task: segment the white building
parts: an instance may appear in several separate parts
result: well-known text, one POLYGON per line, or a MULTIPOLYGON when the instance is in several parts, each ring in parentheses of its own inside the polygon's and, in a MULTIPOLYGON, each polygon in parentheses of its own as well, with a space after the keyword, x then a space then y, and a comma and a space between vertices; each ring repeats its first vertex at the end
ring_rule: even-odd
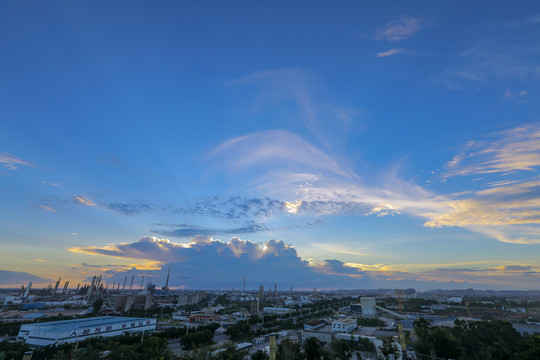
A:
POLYGON ((341 319, 332 321, 332 331, 340 333, 350 333, 356 329, 357 327, 357 323, 356 319, 346 318, 345 319, 341 319))
POLYGON ((156 319, 136 318, 107 316, 99 317, 60 321, 29 324, 22 325, 17 338, 18 341, 23 341, 30 345, 44 346, 69 342, 74 342, 97 336, 105 337, 122 335, 126 332, 131 332, 154 331, 156 326, 156 319))
POLYGON ((376 301, 374 297, 361 297, 361 300, 362 316, 367 317, 375 317, 376 315, 376 301))

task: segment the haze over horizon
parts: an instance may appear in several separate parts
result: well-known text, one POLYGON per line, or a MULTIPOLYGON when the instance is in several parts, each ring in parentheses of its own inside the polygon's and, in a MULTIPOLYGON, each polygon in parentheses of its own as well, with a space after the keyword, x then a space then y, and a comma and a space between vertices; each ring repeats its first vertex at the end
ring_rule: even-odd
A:
POLYGON ((278 283, 278 289, 400 288, 433 289, 540 289, 540 220, 540 4, 534 1, 478 3, 413 1, 409 2, 250 2, 216 3, 103 1, 0 2, 0 84, 0 287, 49 284, 59 277, 76 284, 101 273, 109 285, 137 273, 162 284, 171 266, 171 286, 189 289, 241 287, 244 275, 249 289, 278 283))

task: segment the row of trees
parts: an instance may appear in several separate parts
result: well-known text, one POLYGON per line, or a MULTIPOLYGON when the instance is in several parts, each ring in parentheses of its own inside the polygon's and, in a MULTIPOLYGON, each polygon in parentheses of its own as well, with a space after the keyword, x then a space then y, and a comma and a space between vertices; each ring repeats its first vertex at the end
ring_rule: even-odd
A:
MULTIPOLYGON (((341 340, 334 340, 329 347, 325 347, 317 338, 312 337, 306 340, 302 346, 288 339, 284 339, 278 346, 277 352, 276 356, 278 360, 347 360, 351 359, 354 353, 364 349, 367 344, 341 340)), ((218 351, 202 351, 185 354, 179 358, 182 360, 243 360, 247 355, 246 350, 238 350, 232 345, 228 345, 225 349, 218 351)), ((266 352, 259 350, 251 355, 250 360, 269 360, 269 356, 266 352)), ((371 344, 369 344, 369 350, 372 350, 371 344)), ((360 359, 360 355, 357 352, 357 358, 360 359)))
MULTIPOLYGON (((123 335, 118 337, 108 338, 92 338, 81 342, 77 344, 71 343, 45 347, 34 349, 32 359, 37 360, 54 359, 52 360, 69 359, 82 360, 105 359, 110 359, 114 360, 121 359, 139 360, 154 359, 171 360, 175 358, 171 353, 166 339, 153 336, 147 336, 141 343, 141 336, 135 336, 123 335)), ((0 343, 0 360, 21 359, 25 351, 30 350, 28 345, 23 343, 5 341, 0 343)))
POLYGON ((418 337, 415 347, 416 353, 443 358, 450 358, 458 360, 536 360, 540 359, 540 335, 528 336, 523 336, 513 328, 512 323, 502 320, 469 322, 462 320, 455 320, 453 328, 431 326, 428 320, 421 318, 414 322, 415 331, 418 337))

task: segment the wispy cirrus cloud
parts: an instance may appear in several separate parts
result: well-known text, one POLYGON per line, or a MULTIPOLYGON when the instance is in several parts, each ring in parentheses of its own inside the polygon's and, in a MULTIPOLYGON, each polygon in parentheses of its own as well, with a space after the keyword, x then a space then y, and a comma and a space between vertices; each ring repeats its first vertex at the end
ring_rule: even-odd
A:
POLYGON ((86 196, 80 195, 73 195, 72 199, 73 199, 74 202, 87 206, 96 206, 96 203, 92 200, 86 196))
POLYGON ((370 215, 382 216, 408 214, 425 219, 424 227, 462 227, 500 241, 521 244, 540 243, 540 229, 535 228, 540 224, 540 202, 537 195, 540 188, 540 179, 520 175, 534 172, 540 165, 540 127, 534 123, 492 134, 492 141, 471 141, 466 145, 467 150, 460 153, 447 163, 441 176, 444 180, 455 176, 476 175, 489 175, 487 179, 474 184, 485 188, 479 190, 468 188, 455 193, 437 194, 411 182, 399 178, 394 171, 390 171, 380 180, 368 182, 353 172, 341 167, 341 163, 305 141, 301 141, 286 133, 254 134, 255 141, 246 141, 249 136, 232 139, 217 147, 212 155, 224 160, 219 163, 239 173, 249 170, 252 177, 251 184, 252 191, 283 201, 288 206, 290 214, 320 216, 335 214, 370 215), (274 136, 283 134, 288 139, 297 140, 279 142, 286 150, 267 145, 275 141, 274 136), (251 154, 260 154, 258 162, 251 158, 251 154), (289 153, 303 154, 303 156, 289 155, 289 153), (504 176, 500 180, 493 176, 504 176))
POLYGON ((338 104, 330 104, 317 97, 317 76, 308 70, 297 68, 285 68, 259 71, 229 81, 228 85, 236 89, 250 89, 250 96, 255 98, 255 109, 259 111, 264 108, 264 114, 265 118, 272 116, 273 110, 279 110, 276 120, 278 124, 283 116, 283 109, 295 109, 288 117, 311 132, 324 146, 329 149, 336 146, 352 133, 362 131, 364 125, 362 121, 363 111, 359 109, 351 108, 338 104))
POLYGON ((33 167, 34 165, 30 162, 19 158, 14 155, 11 154, 6 152, 0 152, 0 164, 5 168, 9 170, 17 170, 20 166, 24 166, 33 167))
POLYGON ((376 53, 376 56, 380 58, 398 54, 403 52, 405 50, 402 48, 395 48, 384 51, 376 53))
POLYGON ((506 89, 504 95, 504 99, 507 100, 513 99, 526 97, 527 96, 527 92, 526 90, 522 90, 517 92, 514 92, 509 89, 506 89))
POLYGON ((402 18, 395 20, 391 21, 386 24, 378 31, 374 38, 376 41, 384 39, 388 41, 396 41, 408 39, 410 37, 421 29, 421 19, 404 16, 402 18))
POLYGON ((57 210, 49 206, 44 204, 40 204, 39 207, 47 211, 55 213, 56 211, 57 210))
POLYGON ((58 183, 46 181, 43 181, 40 183, 52 186, 57 187, 61 185, 62 185, 62 183, 58 183))
POLYGON ((251 234, 269 231, 265 224, 263 224, 252 222, 239 227, 233 228, 212 228, 196 226, 185 224, 156 224, 162 228, 153 230, 153 233, 164 236, 180 238, 191 238, 197 236, 235 235, 251 234))
POLYGON ((428 227, 460 226, 504 242, 522 244, 540 244, 540 179, 537 174, 540 164, 540 124, 526 124, 515 128, 491 134, 487 140, 467 142, 464 150, 447 163, 441 175, 444 180, 455 177, 485 176, 480 180, 475 181, 484 189, 470 190, 463 194, 449 195, 441 202, 442 208, 422 214, 429 219, 424 225, 428 227))
MULTIPOLYGON (((537 23, 528 23, 536 26, 526 30, 531 36, 521 36, 522 30, 518 29, 514 36, 506 36, 495 40, 491 37, 478 40, 476 44, 465 49, 451 56, 449 65, 445 69, 429 78, 432 83, 444 86, 451 90, 458 90, 469 87, 472 83, 476 86, 482 86, 492 83, 506 84, 512 81, 518 81, 522 84, 528 82, 536 82, 540 76, 538 65, 538 57, 540 53, 540 47, 535 43, 531 43, 531 38, 540 34, 540 29, 537 23)), ((520 91, 516 93, 506 92, 507 96, 523 97, 527 92, 520 91)), ((508 29, 499 29, 506 33, 508 29)))
POLYGON ((446 164, 446 170, 443 175, 447 177, 478 174, 499 173, 506 173, 514 171, 532 171, 540 166, 540 124, 533 123, 519 126, 509 130, 499 132, 492 135, 493 140, 485 142, 478 142, 472 141, 467 144, 467 149, 454 157, 451 162, 446 164))
POLYGON ((276 163, 285 160, 291 163, 298 163, 304 165, 310 165, 314 168, 320 168, 345 176, 350 175, 333 159, 295 134, 284 130, 271 130, 251 134, 235 138, 218 145, 210 155, 211 158, 220 157, 220 154, 226 153, 231 156, 231 160, 227 160, 227 166, 234 169, 243 168, 256 165, 262 163, 276 163), (246 147, 252 150, 250 152, 245 152, 246 147))

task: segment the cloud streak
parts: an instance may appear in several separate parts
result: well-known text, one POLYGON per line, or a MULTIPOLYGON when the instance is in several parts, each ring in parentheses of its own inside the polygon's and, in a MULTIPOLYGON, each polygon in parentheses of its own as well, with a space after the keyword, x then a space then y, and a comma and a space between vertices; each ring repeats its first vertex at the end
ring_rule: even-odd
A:
POLYGON ((5 168, 12 171, 15 170, 19 169, 20 166, 26 166, 31 167, 35 166, 32 163, 17 157, 16 156, 6 152, 0 152, 0 165, 1 165, 5 168))
POLYGON ((470 141, 467 145, 467 150, 460 153, 447 163, 442 174, 443 181, 456 176, 489 175, 489 181, 482 183, 487 189, 471 190, 439 195, 398 177, 395 169, 387 173, 383 181, 377 181, 376 185, 370 184, 353 172, 342 167, 340 163, 312 145, 286 132, 259 133, 230 140, 217 147, 212 155, 222 160, 220 164, 239 174, 250 171, 249 175, 256 174, 252 182, 253 190, 284 202, 287 213, 294 215, 320 216, 338 214, 386 216, 390 215, 409 214, 425 219, 424 226, 430 228, 459 226, 503 242, 523 244, 540 243, 540 201, 538 195, 540 188, 540 179, 516 176, 521 174, 534 173, 540 165, 540 125, 530 124, 492 134, 489 142, 470 141), (277 141, 280 146, 273 147, 277 136, 287 140, 277 141), (492 176, 504 176, 504 179, 493 179, 492 176), (514 231, 514 236, 509 236, 514 231))
POLYGON ((398 54, 403 52, 405 50, 402 48, 396 48, 392 49, 389 49, 389 50, 377 53, 376 56, 380 58, 398 54))
POLYGON ((450 162, 446 166, 447 171, 443 174, 447 177, 479 174, 498 173, 503 173, 515 171, 533 171, 540 166, 540 124, 527 124, 491 135, 496 139, 486 143, 470 142, 467 145, 468 149, 458 155, 450 162))
POLYGON ((51 282, 53 280, 46 278, 41 277, 25 272, 14 271, 6 270, 0 270, 0 284, 5 285, 15 285, 19 286, 21 284, 26 283, 31 281, 36 284, 42 284, 51 282))

